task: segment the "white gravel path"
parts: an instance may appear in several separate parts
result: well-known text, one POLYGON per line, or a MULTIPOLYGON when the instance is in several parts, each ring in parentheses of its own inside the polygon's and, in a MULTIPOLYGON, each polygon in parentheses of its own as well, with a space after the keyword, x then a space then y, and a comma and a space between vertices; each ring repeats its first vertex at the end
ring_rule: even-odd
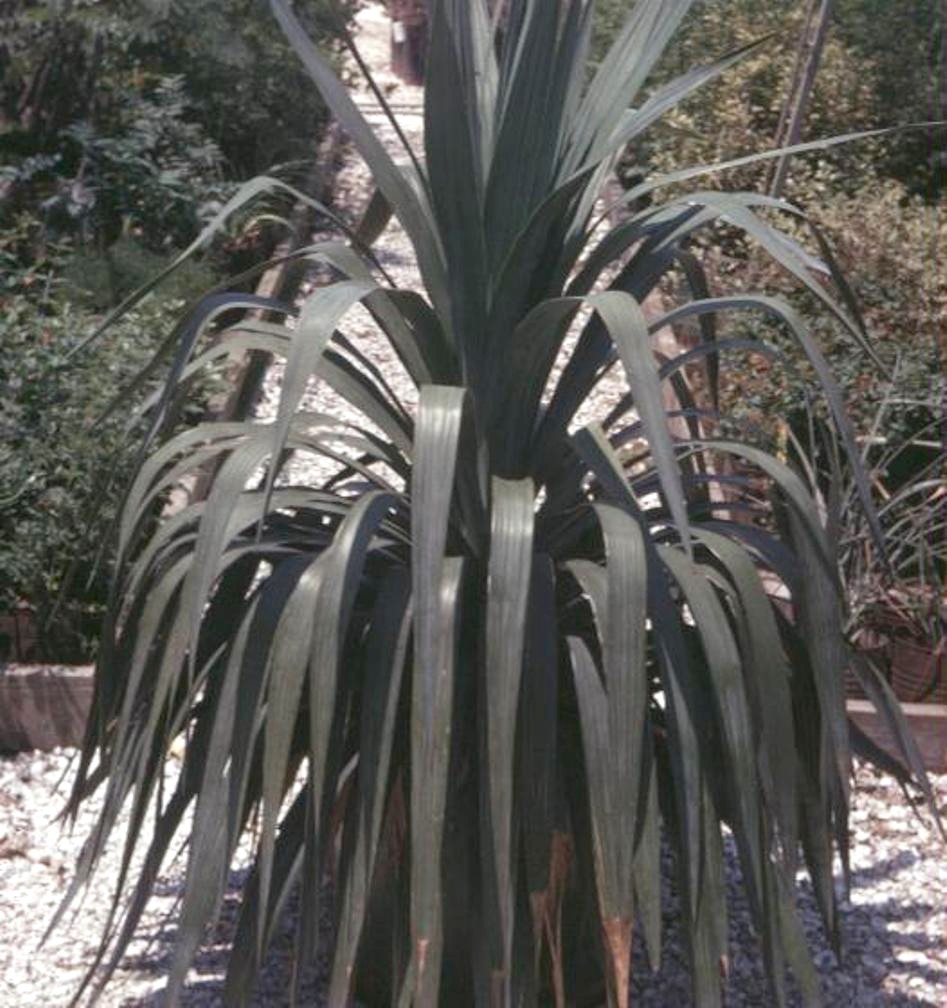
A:
MULTIPOLYGON (((845 959, 840 967, 824 941, 807 879, 799 876, 800 907, 822 979, 828 1006, 857 1008, 947 1005, 947 858, 925 814, 915 815, 892 780, 863 765, 857 770, 852 813, 854 886, 850 901, 843 904, 846 941, 845 959)), ((40 949, 39 940, 63 892, 82 841, 94 817, 93 807, 85 809, 73 834, 64 834, 54 819, 61 808, 70 753, 60 752, 0 758, 0 1008, 64 1008, 96 949, 120 852, 114 844, 79 911, 40 949)), ((165 921, 180 890, 184 863, 168 865, 142 922, 140 936, 98 1004, 112 1008, 156 1007, 173 941, 174 925, 165 921)), ((728 876, 731 893, 731 966, 727 1005, 763 1008, 769 1003, 761 966, 739 889, 739 872, 731 849, 728 853, 728 876)), ((673 895, 667 891, 665 960, 659 974, 649 974, 640 949, 636 950, 635 1005, 668 1008, 690 1004, 686 961, 674 923, 673 895)), ((188 1007, 221 1005, 221 981, 242 875, 236 870, 223 921, 207 936, 181 1003, 188 1007)), ((408 407, 417 401, 412 385, 364 312, 352 316, 344 330, 378 364, 408 407)), ((254 1005, 281 1006, 289 1003, 283 992, 288 968, 291 926, 275 943, 254 1005)), ((387 64, 387 25, 379 4, 371 3, 359 14, 359 43, 370 66, 382 68, 387 64)), ((379 68, 378 80, 396 107, 411 142, 420 143, 420 89, 404 87, 379 68)), ((417 285, 408 244, 397 225, 392 225, 379 248, 381 260, 400 285, 417 285)), ((336 204, 353 209, 363 205, 369 187, 364 169, 354 156, 342 171, 336 192, 336 204)), ((354 420, 362 420, 326 391, 313 388, 307 403, 354 420)), ((366 91, 357 98, 392 150, 398 147, 392 131, 366 91)), ((280 372, 274 368, 267 381, 259 416, 272 416, 278 394, 280 372)), ((307 987, 305 1004, 323 1004, 318 970, 307 987)), ((947 774, 933 780, 940 806, 947 815, 947 774)), ((620 391, 610 384, 594 407, 601 412, 620 391)), ((315 475, 301 462, 292 474, 294 479, 315 475)))

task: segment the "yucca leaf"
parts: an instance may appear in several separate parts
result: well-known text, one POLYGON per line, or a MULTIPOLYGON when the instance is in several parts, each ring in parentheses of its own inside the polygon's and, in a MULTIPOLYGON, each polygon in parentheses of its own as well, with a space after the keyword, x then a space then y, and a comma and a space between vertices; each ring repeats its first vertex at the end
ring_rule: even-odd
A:
POLYGON ((484 209, 486 231, 491 237, 489 252, 493 272, 502 263, 513 242, 546 195, 555 172, 555 155, 559 138, 554 118, 558 110, 553 89, 556 61, 550 58, 557 45, 559 12, 555 4, 530 3, 526 12, 515 65, 506 83, 503 106, 499 116, 495 152, 492 159, 484 209), (535 151, 539 155, 524 164, 522 156, 523 149, 535 151))
POLYGON ((667 425, 657 365, 651 347, 647 323, 640 307, 633 297, 617 290, 591 296, 590 301, 602 318, 620 356, 637 411, 640 416, 661 483, 662 492, 680 538, 686 548, 690 549, 689 526, 680 472, 671 435, 667 425))
MULTIPOLYGON (((835 762, 826 753, 826 740, 830 736, 821 716, 818 694, 811 667, 807 664, 803 641, 797 640, 796 645, 799 652, 795 656, 793 679, 791 683, 793 694, 793 712, 797 740, 795 751, 797 770, 797 786, 801 801, 799 811, 800 838, 807 868, 813 883, 813 891, 827 937, 838 952, 840 937, 833 869, 832 827, 831 814, 833 795, 826 787, 826 764, 835 762)), ((834 765, 828 769, 834 774, 834 765)))
POLYGON ((596 161, 602 156, 596 149, 596 145, 608 141, 619 122, 624 108, 633 102, 638 91, 647 78, 671 37, 690 7, 693 0, 642 0, 634 6, 630 16, 614 41, 596 73, 577 112, 572 155, 568 163, 570 172, 579 170, 587 158, 596 161))
POLYGON ((635 843, 635 853, 633 865, 635 900, 651 967, 655 971, 660 970, 662 950, 662 917, 661 822, 658 791, 659 786, 653 754, 649 745, 644 752, 644 758, 649 767, 639 804, 639 828, 635 843))
POLYGON ((559 237, 563 217, 569 214, 583 187, 588 184, 591 172, 572 177, 549 194, 528 220, 524 228, 516 235, 504 261, 495 271, 494 294, 488 328, 499 337, 516 326, 538 301, 560 294, 573 262, 569 258, 557 255, 555 261, 549 260, 548 251, 552 237, 559 237))
POLYGON ((841 615, 842 600, 835 580, 831 578, 820 560, 820 555, 807 535, 798 529, 799 519, 793 514, 789 514, 790 525, 793 529, 792 540, 799 558, 801 579, 796 601, 800 629, 806 643, 820 705, 820 719, 825 733, 822 750, 821 772, 829 794, 841 789, 833 798, 846 797, 851 773, 847 723, 842 675, 846 662, 841 615))
POLYGON ((216 913, 225 891, 228 864, 231 856, 228 816, 229 793, 225 778, 225 768, 230 754, 238 694, 239 670, 257 612, 258 599, 244 616, 232 646, 206 756, 203 762, 194 819, 190 834, 188 863, 180 912, 177 938, 165 996, 170 1003, 177 997, 203 934, 205 922, 216 913))
POLYGON ((621 851, 629 846, 629 834, 621 830, 625 818, 612 782, 609 749, 608 701, 605 690, 588 649, 581 638, 568 638, 582 725, 582 736, 592 820, 592 845, 600 909, 603 947, 605 951, 610 1004, 624 1008, 628 1002, 632 929, 632 908, 633 892, 630 878, 623 880, 619 860, 621 851))
MULTIPOLYGON (((334 796, 334 780, 341 766, 339 754, 332 749, 334 723, 337 717, 340 663, 356 592, 360 583, 370 543, 383 519, 395 503, 395 496, 380 492, 369 492, 360 497, 337 531, 332 546, 323 556, 323 581, 316 596, 312 617, 312 643, 308 659, 309 735, 308 756, 309 768, 309 798, 307 835, 315 846, 306 849, 304 882, 309 890, 309 908, 315 905, 321 878, 321 850, 325 825, 323 803, 329 804, 334 796)), ((301 942, 303 954, 311 958, 314 954, 318 931, 315 914, 304 912, 301 942)))
POLYGON ((300 710, 314 630, 311 615, 325 579, 326 567, 324 554, 309 562, 285 605, 269 662, 269 684, 267 694, 267 715, 264 726, 262 770, 260 835, 257 861, 259 873, 259 892, 257 897, 258 919, 255 929, 258 944, 255 953, 258 960, 262 958, 263 942, 267 931, 266 910, 269 904, 278 818, 289 783, 290 752, 300 710))
MULTIPOLYGON (((477 339, 482 331, 487 307, 483 295, 486 278, 486 253, 483 236, 483 181, 479 179, 478 118, 472 96, 465 91, 461 62, 465 46, 463 41, 465 18, 448 18, 449 0, 437 0, 433 8, 430 45, 426 69, 428 84, 425 90, 425 134, 427 171, 430 179, 433 205, 448 267, 447 283, 451 292, 449 321, 467 366, 472 369, 469 380, 476 382, 480 367, 477 339)), ((473 0, 472 6, 477 7, 481 0, 473 0)))
POLYGON ((419 601, 427 601, 434 593, 437 607, 432 628, 415 618, 415 638, 420 637, 422 628, 430 635, 432 647, 421 652, 416 642, 412 697, 411 860, 411 893, 412 967, 406 982, 412 992, 411 1003, 422 1008, 438 1004, 443 943, 443 907, 441 878, 447 781, 450 752, 453 695, 464 560, 452 557, 441 561, 439 590, 426 589, 419 601))
MULTIPOLYGON (((702 843, 700 821, 700 793, 701 761, 696 730, 701 706, 694 689, 691 666, 680 618, 670 598, 654 543, 647 537, 644 544, 648 555, 648 585, 649 613, 656 630, 656 646, 659 668, 668 706, 667 724, 671 742, 670 751, 672 769, 677 781, 676 804, 685 869, 684 875, 692 921, 697 911, 699 860, 702 843)), ((588 467, 598 478, 607 499, 622 507, 644 525, 644 520, 639 503, 627 482, 622 466, 601 430, 593 427, 580 430, 575 437, 575 443, 588 467)))
MULTIPOLYGON (((647 600, 646 567, 642 532, 637 522, 624 511, 610 504, 597 504, 595 510, 604 535, 607 584, 606 610, 600 614, 602 649, 608 705, 609 736, 614 767, 611 780, 614 791, 613 809, 617 815, 624 806, 626 836, 634 837, 637 832, 637 817, 640 797, 647 786, 645 749, 649 684, 645 655, 647 600)), ((623 861, 617 873, 622 885, 627 886, 630 880, 629 853, 623 853, 623 861)))
MULTIPOLYGON (((363 282, 347 281, 321 288, 306 301, 293 336, 280 393, 276 419, 273 428, 270 456, 275 460, 283 449, 292 419, 302 398, 307 384, 325 350, 338 322, 346 312, 374 289, 363 282)), ((266 501, 268 505, 276 473, 276 466, 271 466, 267 474, 266 501)))
POLYGON ((515 834, 513 805, 515 734, 523 665, 533 543, 534 488, 531 480, 512 481, 495 478, 492 483, 490 554, 487 585, 486 641, 486 721, 489 819, 494 857, 494 881, 497 898, 497 947, 492 953, 504 1004, 509 1001, 510 957, 513 932, 513 896, 516 886, 512 841, 515 834))
POLYGON ((735 838, 740 852, 751 909, 758 921, 761 915, 764 854, 760 847, 759 823, 760 812, 751 720, 744 687, 740 656, 724 611, 713 589, 698 567, 675 547, 659 547, 660 556, 684 594, 698 632, 705 657, 717 708, 715 715, 720 724, 725 747, 724 755, 725 773, 730 787, 736 820, 733 825, 735 838))
POLYGON ((557 634, 553 632, 556 620, 554 568, 550 556, 536 555, 532 560, 526 645, 519 708, 517 758, 519 770, 516 789, 522 803, 519 818, 523 834, 524 860, 534 926, 533 958, 537 968, 545 939, 553 940, 549 930, 554 912, 553 835, 557 796, 557 715, 558 671, 557 634))
POLYGON ((383 584, 376 602, 366 650, 363 708, 361 717, 358 783, 360 806, 355 827, 358 831, 355 850, 344 885, 337 944, 329 990, 329 1003, 344 1003, 350 994, 358 946, 364 921, 388 791, 388 780, 403 673, 406 661, 411 627, 410 580, 406 569, 395 569, 383 584))
POLYGON ((783 857, 790 875, 794 873, 798 836, 795 785, 795 767, 784 757, 793 747, 793 726, 785 714, 791 707, 788 662, 784 654, 771 604, 764 592, 759 574, 747 553, 736 543, 706 528, 696 527, 695 538, 706 545, 724 567, 738 594, 732 609, 738 621, 745 651, 744 668, 748 698, 755 711, 755 743, 764 795, 774 810, 781 836, 783 857))
POLYGON ((611 999, 614 1004, 627 1004, 634 900, 634 866, 638 834, 645 832, 638 820, 642 809, 647 813, 648 763, 644 753, 648 680, 645 662, 646 574, 641 533, 636 522, 623 511, 609 505, 598 505, 596 509, 606 543, 606 571, 586 562, 573 562, 569 567, 590 599, 598 628, 605 679, 603 686, 583 640, 569 639, 581 717, 587 776, 590 784, 594 836, 593 850, 611 999))
POLYGON ((713 1008, 722 1004, 721 981, 728 965, 727 912, 724 876, 723 851, 718 822, 719 814, 714 805, 710 790, 705 784, 702 790, 698 812, 702 833, 699 856, 701 865, 693 883, 697 892, 697 910, 695 919, 688 933, 695 1003, 713 1008))
POLYGON ((412 594, 414 601, 414 673, 412 681, 411 873, 412 982, 417 1005, 436 1004, 439 981, 442 929, 440 867, 451 718, 456 615, 462 566, 460 560, 447 561, 445 553, 464 407, 464 392, 458 388, 425 386, 421 391, 415 443, 415 455, 412 482, 412 594))
POLYGON ((442 310, 448 305, 444 267, 436 236, 432 231, 430 219, 416 190, 409 184, 404 174, 395 164, 326 60, 313 45, 295 16, 283 0, 270 0, 272 10, 287 38, 316 85, 323 99, 370 166, 376 183, 412 240, 418 253, 418 264, 425 283, 435 304, 442 310))
POLYGON ((374 245, 387 228, 392 216, 392 207, 380 189, 376 187, 372 191, 355 231, 355 235, 359 244, 369 248, 374 245))

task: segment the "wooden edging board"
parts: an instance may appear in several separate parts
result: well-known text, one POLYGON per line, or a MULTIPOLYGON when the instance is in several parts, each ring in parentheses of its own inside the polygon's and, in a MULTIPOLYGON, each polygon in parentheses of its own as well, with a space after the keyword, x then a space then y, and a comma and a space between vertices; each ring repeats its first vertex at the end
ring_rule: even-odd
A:
POLYGON ((58 747, 75 746, 81 743, 92 699, 93 683, 93 666, 32 665, 0 664, 0 752, 17 752, 30 749, 49 750, 58 747))
MULTIPOLYGON (((91 666, 53 666, 0 664, 0 752, 13 752, 29 749, 49 750, 58 746, 76 746, 81 741, 92 698, 93 670, 91 666)), ((947 772, 947 705, 905 703, 902 708, 914 734, 928 770, 941 773, 947 772)), ((896 756, 892 739, 869 702, 864 700, 848 700, 847 705, 848 715, 880 746, 896 756)))
MULTIPOLYGON (((928 771, 936 773, 947 773, 947 704, 902 703, 901 707, 915 738, 928 771)), ((847 711, 850 718, 883 749, 898 759, 898 750, 890 734, 869 701, 854 699, 847 701, 847 711)))

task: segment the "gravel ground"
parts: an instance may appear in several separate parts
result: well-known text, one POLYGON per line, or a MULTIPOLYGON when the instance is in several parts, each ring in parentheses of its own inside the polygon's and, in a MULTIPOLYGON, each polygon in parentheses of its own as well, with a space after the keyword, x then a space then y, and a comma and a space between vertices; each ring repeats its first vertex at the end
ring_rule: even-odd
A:
MULTIPOLYGON (((858 766, 852 812, 854 885, 849 900, 842 904, 846 948, 841 966, 825 942, 807 878, 799 874, 799 904, 829 1006, 859 1008, 926 1006, 941 1008, 947 1003, 947 860, 926 814, 917 815, 905 802, 896 782, 866 766, 858 766)), ((61 751, 0 759, 0 936, 0 1007, 5 1008, 65 1008, 93 956, 105 918, 120 852, 113 844, 77 913, 64 922, 41 949, 39 941, 66 887, 76 856, 95 815, 92 806, 83 811, 75 830, 66 834, 55 820, 63 802, 72 752, 61 751)), ((106 1008, 156 1008, 173 945, 175 927, 166 918, 174 910, 185 867, 180 860, 167 866, 142 922, 138 938, 99 1003, 106 1008)), ((734 850, 728 847, 727 871, 731 902, 731 969, 727 1007, 762 1008, 769 1003, 762 967, 740 890, 740 878, 734 850)), ((641 948, 636 948, 633 1004, 646 1008, 674 1008, 691 1004, 686 958, 675 923, 674 899, 666 882, 665 950, 662 970, 651 975, 641 948)), ((238 866, 233 872, 223 918, 206 939, 189 978, 182 1004, 186 1008, 220 1006, 222 978, 244 871, 238 866)), ((288 921, 269 957, 254 1004, 274 1008, 289 1003, 283 994, 289 969, 293 925, 288 921)), ((316 969, 306 985, 304 1005, 322 1005, 324 971, 316 969)), ((947 814, 947 774, 933 778, 941 809, 947 814)))
MULTIPOLYGON (((67 887, 84 838, 91 832, 98 803, 92 800, 81 813, 74 829, 66 831, 57 820, 67 793, 76 751, 60 750, 49 753, 27 753, 0 759, 0 933, 5 939, 0 946, 0 1008, 65 1008, 77 990, 96 951, 105 923, 121 854, 120 844, 126 819, 121 820, 110 846, 85 895, 41 947, 41 939, 67 887)), ((141 923, 137 937, 98 1004, 106 1008, 158 1008, 174 942, 173 918, 184 877, 185 860, 181 855, 165 866, 141 923)), ((245 849, 238 854, 220 921, 207 936, 189 976, 182 1008, 208 1008, 222 1004, 221 990, 247 862, 245 849)), ((290 916, 274 943, 253 1004, 259 1008, 283 1006, 294 934, 290 916)), ((304 1005, 323 1005, 324 970, 320 963, 303 985, 304 1005)), ((178 768, 175 759, 169 764, 168 783, 172 784, 178 768)), ((184 834, 171 845, 171 851, 179 851, 184 834)))
MULTIPOLYGON (((947 1006, 947 858, 925 814, 918 816, 906 803, 896 783, 866 766, 858 767, 853 798, 853 890, 842 906, 847 946, 840 966, 825 943, 806 876, 799 876, 799 903, 830 1006, 947 1006)), ((77 913, 66 921, 40 949, 39 941, 67 883, 81 843, 94 818, 94 808, 85 809, 73 833, 64 833, 56 821, 68 785, 70 752, 0 758, 0 935, 0 1008, 63 1008, 69 1001, 96 949, 121 852, 113 844, 77 913)), ((99 1003, 108 1008, 144 1008, 157 1005, 174 939, 173 913, 183 877, 183 860, 167 866, 141 924, 140 935, 99 1003)), ((728 877, 731 894, 731 963, 727 1005, 764 1008, 769 1002, 761 965, 739 888, 739 872, 733 850, 728 848, 728 877)), ((635 1005, 679 1007, 690 1003, 686 958, 674 923, 674 895, 666 891, 666 937, 663 968, 654 975, 646 967, 642 948, 636 948, 635 1005)), ((380 6, 371 3, 360 13, 359 41, 365 56, 397 111, 406 135, 419 142, 421 90, 400 85, 382 69, 387 61, 387 26, 380 6)), ((188 1007, 221 1005, 221 981, 244 869, 237 865, 222 920, 206 940, 188 982, 182 1004, 188 1007)), ((365 312, 356 311, 346 320, 345 331, 379 366, 407 406, 416 403, 415 390, 365 312)), ((254 1005, 283 1006, 291 940, 291 924, 275 941, 254 1005)), ((417 285, 410 252, 402 231, 393 224, 379 247, 380 259, 399 285, 417 285)), ((335 205, 352 210, 363 205, 369 188, 365 171, 353 156, 338 178, 335 205)), ((307 404, 359 422, 365 422, 330 392, 313 387, 307 404)), ((357 99, 395 153, 397 139, 368 94, 362 91, 357 99)), ((273 416, 279 392, 280 369, 274 368, 266 381, 259 417, 273 416)), ((289 471, 293 480, 327 474, 327 464, 298 459, 289 471)), ((621 392, 617 379, 606 382, 591 409, 599 416, 621 392)), ((323 975, 317 968, 306 987, 304 1004, 323 1004, 323 975)), ((947 774, 933 779, 940 806, 947 811, 947 774)))

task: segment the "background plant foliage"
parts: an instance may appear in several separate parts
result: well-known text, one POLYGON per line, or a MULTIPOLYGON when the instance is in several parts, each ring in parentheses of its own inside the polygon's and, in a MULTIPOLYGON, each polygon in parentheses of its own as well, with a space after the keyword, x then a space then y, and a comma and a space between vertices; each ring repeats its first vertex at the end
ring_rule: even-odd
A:
MULTIPOLYGON (((270 168, 275 160, 313 159, 326 114, 321 102, 296 100, 306 80, 262 3, 181 3, 162 0, 3 0, 0 5, 0 381, 2 556, 0 564, 0 614, 18 602, 32 608, 43 631, 35 657, 60 660, 88 659, 94 651, 108 565, 101 566, 89 586, 92 553, 79 529, 110 459, 116 473, 128 462, 117 421, 93 433, 85 428, 152 352, 183 302, 260 256, 270 226, 249 215, 233 220, 211 247, 162 286, 157 301, 122 324, 109 341, 72 368, 63 366, 68 354, 99 321, 97 316, 159 273, 220 209, 246 175, 270 168), (66 454, 62 431, 76 430, 66 454)), ((314 0, 299 5, 300 16, 329 51, 338 46, 338 31, 355 5, 314 0)), ((286 199, 265 208, 278 214, 286 199)))
MULTIPOLYGON (((756 3, 751 0, 704 0, 692 9, 658 71, 669 77, 710 52, 724 52, 736 45, 771 36, 768 44, 746 60, 723 81, 712 84, 674 110, 636 152, 648 166, 663 169, 670 163, 710 163, 771 146, 791 78, 794 60, 808 4, 802 0, 756 3)), ((828 35, 806 120, 804 138, 839 135, 857 129, 943 119, 947 101, 947 22, 943 5, 935 0, 834 0, 828 35)), ((871 198, 870 182, 876 178, 896 179, 910 192, 935 200, 945 185, 943 130, 902 134, 838 148, 794 161, 789 196, 804 203, 813 201, 822 209, 836 193, 871 198)), ((595 49, 599 57, 633 4, 627 0, 602 0, 598 8, 595 49)), ((761 188, 772 166, 752 164, 720 181, 743 188, 761 188)))
MULTIPOLYGON (((312 155, 325 111, 319 100, 307 103, 296 100, 305 82, 263 6, 250 0, 205 0, 198 4, 161 0, 78 0, 66 4, 34 0, 5 0, 0 11, 0 90, 3 121, 2 150, 24 154, 56 148, 62 130, 76 121, 89 120, 98 129, 106 128, 113 110, 131 94, 145 94, 163 77, 182 76, 191 119, 222 150, 231 174, 239 178, 267 169, 274 163, 312 155)), ((316 37, 331 49, 338 37, 338 27, 356 6, 349 1, 307 0, 299 5, 299 15, 316 37)))
MULTIPOLYGON (((908 131, 837 147, 792 160, 787 196, 811 212, 830 237, 861 307, 876 350, 889 372, 899 360, 897 402, 886 409, 886 433, 893 445, 902 444, 941 415, 944 392, 942 374, 947 352, 947 279, 942 260, 947 237, 941 194, 947 177, 945 129, 908 131)), ((739 63, 723 80, 711 83, 674 109, 645 139, 630 146, 619 172, 664 171, 682 163, 710 163, 772 146, 790 81, 807 2, 754 3, 743 0, 706 0, 692 8, 658 70, 670 77, 708 52, 717 52, 770 35, 768 43, 739 63)), ((839 135, 860 128, 944 119, 947 110, 947 23, 943 4, 921 0, 887 3, 870 0, 836 0, 802 139, 839 135)), ((866 435, 882 402, 892 394, 885 377, 866 357, 852 354, 812 297, 793 289, 737 231, 698 240, 711 291, 718 292, 766 288, 787 297, 818 336, 842 388, 857 431, 866 435)), ((753 367, 729 372, 721 392, 727 405, 767 428, 775 444, 780 436, 777 419, 802 416, 804 388, 795 380, 796 371, 756 360, 753 367)), ((632 6, 627 0, 604 0, 598 6, 594 51, 601 55, 616 26, 632 6)), ((714 179, 723 188, 766 188, 772 165, 748 165, 714 179)), ((910 478, 910 459, 922 460, 909 451, 899 455, 900 479, 910 478)), ((806 367, 791 347, 783 346, 803 374, 806 367)), ((802 238, 804 227, 789 227, 791 233, 802 238)), ((935 424, 934 440, 944 434, 935 424)))
POLYGON ((36 619, 37 644, 24 659, 83 662, 93 656, 106 601, 110 565, 98 550, 108 531, 107 509, 96 522, 93 518, 104 497, 116 496, 115 480, 128 472, 134 453, 126 419, 117 416, 96 424, 117 390, 137 373, 157 347, 160 335, 185 302, 159 302, 126 317, 108 339, 68 368, 65 361, 90 322, 83 312, 67 304, 49 314, 37 311, 38 297, 11 299, 0 294, 0 343, 4 350, 0 368, 0 612, 9 613, 20 603, 28 604, 36 619))
MULTIPOLYGON (((872 189, 869 199, 836 197, 819 210, 817 217, 831 239, 856 295, 875 349, 886 365, 881 371, 866 357, 851 354, 845 341, 819 311, 817 299, 791 291, 784 278, 752 250, 734 252, 732 246, 720 245, 704 249, 704 262, 718 289, 737 291, 762 285, 791 299, 818 337, 845 393, 848 410, 860 435, 869 435, 882 402, 894 398, 885 411, 884 435, 894 444, 902 443, 927 428, 928 440, 943 441, 944 361, 947 357, 947 273, 935 266, 947 244, 947 221, 939 209, 916 198, 906 203, 899 185, 889 182, 872 189), (888 378, 897 364, 897 385, 893 390, 888 378)), ((768 428, 774 439, 779 437, 778 419, 801 418, 804 407, 798 375, 807 373, 804 362, 794 361, 795 369, 757 360, 754 367, 727 375, 725 396, 739 413, 768 428)), ((901 480, 911 476, 903 458, 901 480)))
MULTIPOLYGON (((498 54, 485 3, 441 0, 433 4, 423 152, 406 149, 406 167, 394 163, 286 3, 273 0, 274 12, 306 69, 372 170, 383 205, 399 218, 414 247, 423 288, 395 289, 363 248, 330 241, 299 251, 300 260, 331 264, 335 276, 297 308, 232 294, 205 298, 177 331, 166 386, 145 408, 147 454, 123 500, 113 598, 98 667, 95 704, 70 809, 104 786, 102 814, 85 847, 67 904, 94 866, 121 809, 131 800, 126 859, 98 965, 107 977, 120 960, 186 811, 194 814, 168 999, 175 1002, 206 926, 219 911, 236 845, 257 824, 225 994, 228 1003, 245 1004, 273 929, 298 886, 297 979, 318 952, 322 878, 335 879, 329 1003, 404 1004, 628 1003, 632 933, 639 928, 653 963, 661 957, 661 838, 671 849, 697 1005, 719 1005, 727 941, 722 829, 731 831, 776 1005, 788 1003, 787 966, 808 1005, 818 1002, 818 984, 793 905, 797 866, 806 863, 829 936, 840 941, 833 858, 845 864, 850 755, 841 676, 850 656, 842 631, 838 530, 818 502, 819 485, 752 440, 721 436, 717 381, 749 353, 778 359, 767 320, 775 320, 812 368, 873 535, 880 532, 841 397, 818 343, 786 301, 763 295, 708 296, 694 237, 724 225, 757 244, 831 317, 855 353, 873 350, 829 248, 812 229, 803 247, 790 233, 803 221, 792 205, 747 193, 673 189, 705 173, 684 168, 641 184, 628 200, 654 199, 604 235, 596 226, 596 197, 613 158, 681 100, 736 62, 741 52, 648 85, 657 60, 692 5, 684 0, 640 0, 592 77, 586 71, 593 5, 512 2, 498 54), (175 433, 183 392, 226 358, 211 329, 222 311, 250 303, 272 314, 230 326, 231 345, 272 353, 286 362, 277 415, 268 425, 244 416, 175 433), (419 392, 417 408, 403 401, 345 330, 348 312, 364 305, 419 392), (623 375, 627 392, 599 423, 573 432, 576 414, 611 370, 623 375), (701 324, 692 354, 661 362, 652 351, 652 333, 696 318, 701 324), (312 376, 329 384, 363 419, 352 423, 302 405, 312 376), (212 471, 208 497, 156 522, 169 492, 192 473, 212 471), (284 475, 293 452, 327 460, 331 476, 299 486, 284 475), (679 297, 650 324, 640 305, 672 274, 679 297), (695 401, 678 372, 694 361, 706 365, 705 400, 695 401), (163 789, 166 754, 179 736, 186 748, 180 779, 163 789), (716 315, 747 320, 739 337, 714 329, 716 315), (795 614, 767 593, 779 582, 789 589, 795 614), (131 852, 140 845, 146 857, 133 878, 131 852), (725 473, 729 456, 753 470, 725 473), (669 427, 668 387, 679 425, 669 427)), ((915 770, 920 765, 882 679, 855 666, 915 770)))

